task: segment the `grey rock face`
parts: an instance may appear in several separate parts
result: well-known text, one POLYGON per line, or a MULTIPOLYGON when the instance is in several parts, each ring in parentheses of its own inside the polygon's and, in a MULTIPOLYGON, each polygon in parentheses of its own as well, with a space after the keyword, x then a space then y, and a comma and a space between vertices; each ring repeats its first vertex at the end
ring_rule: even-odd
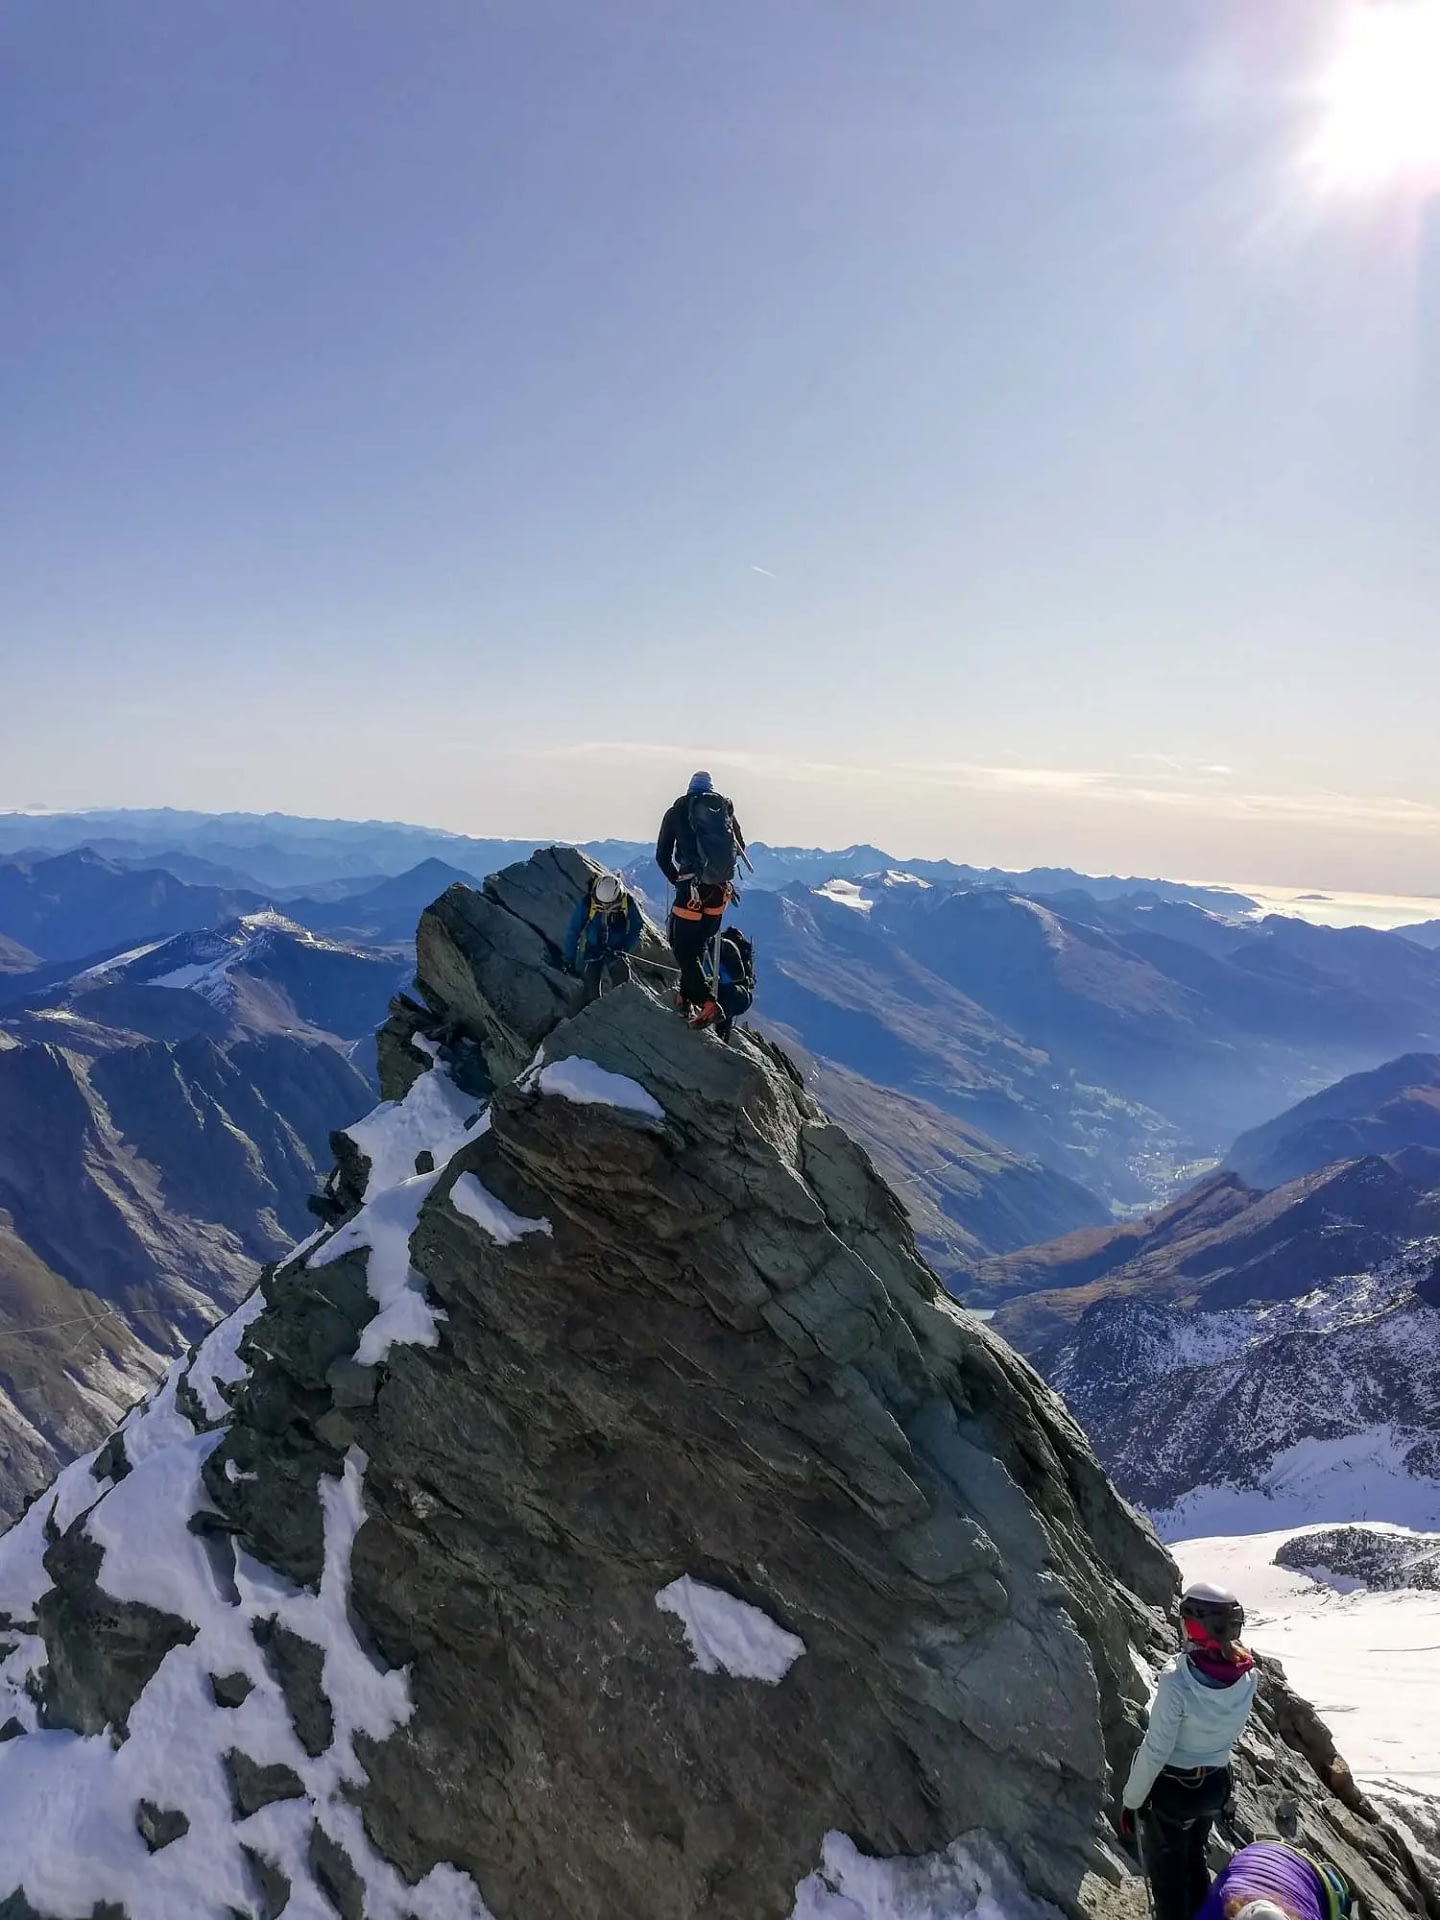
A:
POLYGON ((253 1879, 255 1896, 258 1904, 260 1920, 279 1920, 290 1898, 291 1886, 288 1877, 267 1858, 255 1849, 246 1847, 244 1851, 253 1879))
POLYGON ((369 1756, 368 1824, 409 1875, 446 1856, 470 1869, 494 1910, 602 1914, 622 1897, 648 1912, 784 1911, 822 1833, 843 1821, 884 1853, 927 1852, 974 1825, 1022 1836, 1034 1882, 1059 1898, 1086 1848, 1105 1787, 1104 1729, 1133 1721, 1135 1688, 1126 1651, 1138 1608, 1095 1563, 1080 1507, 1107 1502, 1133 1585, 1152 1603, 1168 1598, 1172 1572, 1153 1542, 1082 1463, 1076 1430, 1022 1363, 947 1305, 908 1247, 896 1201, 765 1051, 704 1045, 638 989, 621 990, 573 1020, 565 1043, 612 1072, 637 1070, 670 1116, 664 1128, 512 1086, 495 1097, 489 1134, 453 1161, 446 1182, 472 1175, 516 1215, 549 1218, 552 1230, 501 1250, 435 1193, 411 1255, 447 1314, 454 1369, 397 1355, 374 1416, 356 1428, 371 1463, 372 1520, 356 1550, 355 1603, 390 1660, 412 1665, 429 1754, 463 1809, 457 1853, 454 1810, 416 1808, 407 1740, 369 1756), (686 1572, 759 1605, 806 1641, 807 1655, 775 1693, 694 1674, 654 1596, 686 1572), (418 1483, 434 1509, 418 1518, 407 1491, 418 1483), (508 1802, 519 1817, 499 1828, 486 1808, 508 1802), (457 1688, 476 1690, 478 1712, 462 1716, 457 1688))
POLYGON ((266 1663, 281 1689, 296 1733, 307 1754, 314 1758, 325 1752, 334 1738, 334 1716, 323 1686, 324 1649, 297 1634, 273 1619, 254 1622, 253 1635, 265 1651, 266 1663))
POLYGON ((321 1890, 341 1920, 366 1920, 363 1881, 341 1846, 317 1824, 311 1830, 310 1861, 321 1890))
POLYGON ((243 1671, 225 1675, 211 1674, 210 1679, 211 1691, 217 1706, 229 1709, 239 1708, 253 1690, 253 1683, 243 1671))

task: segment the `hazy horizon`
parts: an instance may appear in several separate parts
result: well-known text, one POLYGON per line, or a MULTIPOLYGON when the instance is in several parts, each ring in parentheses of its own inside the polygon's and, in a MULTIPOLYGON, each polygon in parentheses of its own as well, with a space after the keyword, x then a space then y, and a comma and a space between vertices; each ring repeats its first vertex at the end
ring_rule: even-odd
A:
POLYGON ((543 0, 396 11, 376 0, 198 10, 181 0, 121 0, 97 14, 66 0, 20 0, 0 17, 0 101, 14 186, 0 390, 9 454, 0 481, 0 799, 387 814, 481 833, 644 837, 693 765, 711 766, 757 837, 1017 866, 1264 875, 1274 884, 1412 894, 1440 884, 1440 646, 1440 230, 1420 176, 1374 165, 1394 115, 1337 111, 1347 32, 1390 0, 1180 0, 1165 9, 917 0, 907 9, 747 0, 709 12, 646 0, 587 10, 543 0))
MULTIPOLYGON (((1197 887, 1226 888, 1250 897, 1270 911, 1294 914, 1318 924, 1396 927, 1440 917, 1440 894, 1413 894, 1322 886, 1307 880, 1222 876, 1181 871, 1163 866, 1142 870, 1114 864, 1096 863, 1074 869, 1092 876, 1164 880, 1197 887)), ((567 843, 612 840, 649 841, 649 833, 630 834, 604 829, 551 836, 532 832, 499 832, 483 824, 462 828, 447 824, 369 815, 285 815, 281 809, 196 809, 172 811, 263 818, 267 812, 312 822, 402 827, 440 834, 457 834, 476 839, 511 839, 522 842, 554 838, 567 843)), ((769 844, 841 852, 847 845, 870 844, 903 864, 906 860, 953 859, 959 864, 1019 871, 1034 868, 1075 866, 1072 862, 1050 858, 1010 863, 885 844, 869 833, 844 841, 781 841, 759 833, 751 837, 769 844)), ((104 814, 128 810, 99 804, 85 808, 0 805, 0 818, 41 818, 90 812, 104 814)), ((140 807, 133 810, 147 813, 166 809, 140 807)))

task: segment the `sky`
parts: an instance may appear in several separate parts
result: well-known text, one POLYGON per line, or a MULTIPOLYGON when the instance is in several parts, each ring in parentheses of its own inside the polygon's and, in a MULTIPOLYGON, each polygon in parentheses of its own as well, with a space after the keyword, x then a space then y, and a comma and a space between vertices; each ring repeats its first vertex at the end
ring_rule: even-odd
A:
POLYGON ((403 818, 485 835, 644 835, 694 765, 710 767, 757 838, 1021 865, 1041 862, 1409 893, 1440 892, 1440 220, 1411 179, 1337 183, 1317 162, 1338 50, 1368 0, 1087 0, 733 0, 714 8, 683 0, 106 0, 14 0, 0 15, 0 239, 0 806, 159 805, 403 818))

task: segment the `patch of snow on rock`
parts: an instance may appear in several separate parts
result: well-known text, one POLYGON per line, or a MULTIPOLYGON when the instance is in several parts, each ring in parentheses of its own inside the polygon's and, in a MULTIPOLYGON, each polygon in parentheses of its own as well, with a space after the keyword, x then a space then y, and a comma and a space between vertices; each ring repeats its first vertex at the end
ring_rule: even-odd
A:
POLYGON ((531 1233, 553 1234, 549 1219, 533 1219, 518 1215, 489 1193, 474 1174, 464 1173, 456 1180, 449 1197, 456 1210, 479 1226, 500 1245, 511 1245, 531 1233))
POLYGON ((226 1415, 228 1404, 221 1390, 225 1385, 233 1386, 245 1379, 249 1370, 239 1356, 239 1346, 244 1334, 265 1306, 264 1296, 258 1285, 241 1305, 211 1330, 199 1347, 188 1374, 189 1383, 199 1396, 207 1418, 218 1422, 226 1415))
POLYGON ((580 1056, 572 1056, 542 1066, 525 1084, 537 1088, 542 1093, 582 1105, 604 1105, 634 1111, 663 1123, 665 1111, 649 1092, 635 1080, 602 1068, 595 1062, 580 1056))
POLYGON ((725 1672, 733 1677, 778 1684, 806 1650, 804 1640, 780 1627, 764 1610, 711 1586, 684 1575, 656 1594, 656 1607, 679 1618, 696 1667, 706 1673, 725 1672))
POLYGON ((800 1884, 789 1920, 1060 1920, 1058 1909, 1028 1893, 1001 1848, 982 1836, 957 1840, 943 1852, 927 1856, 895 1859, 863 1855, 848 1837, 834 1831, 824 1837, 821 1867, 800 1884))
POLYGON ((366 1271, 367 1290, 380 1309, 363 1330, 355 1358, 362 1365, 374 1365, 386 1358, 393 1344, 437 1345, 443 1310, 432 1307, 426 1298, 423 1283, 410 1266, 409 1248, 421 1208, 441 1176, 440 1170, 410 1177, 376 1195, 310 1257, 310 1268, 325 1266, 349 1251, 369 1249, 366 1271))
POLYGON ((344 1131, 370 1164, 366 1196, 407 1180, 415 1175, 417 1155, 424 1150, 432 1154, 435 1168, 442 1168, 459 1148, 484 1131, 483 1102, 461 1091, 444 1068, 437 1065, 417 1078, 401 1101, 383 1103, 344 1131))

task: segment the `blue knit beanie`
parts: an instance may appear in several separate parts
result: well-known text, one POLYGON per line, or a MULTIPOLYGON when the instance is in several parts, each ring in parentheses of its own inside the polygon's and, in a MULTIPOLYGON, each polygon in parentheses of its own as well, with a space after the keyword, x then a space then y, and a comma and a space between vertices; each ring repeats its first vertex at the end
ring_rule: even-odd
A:
POLYGON ((691 777, 687 790, 690 795, 694 795, 713 791, 713 784, 711 776, 708 771, 697 771, 691 777))

